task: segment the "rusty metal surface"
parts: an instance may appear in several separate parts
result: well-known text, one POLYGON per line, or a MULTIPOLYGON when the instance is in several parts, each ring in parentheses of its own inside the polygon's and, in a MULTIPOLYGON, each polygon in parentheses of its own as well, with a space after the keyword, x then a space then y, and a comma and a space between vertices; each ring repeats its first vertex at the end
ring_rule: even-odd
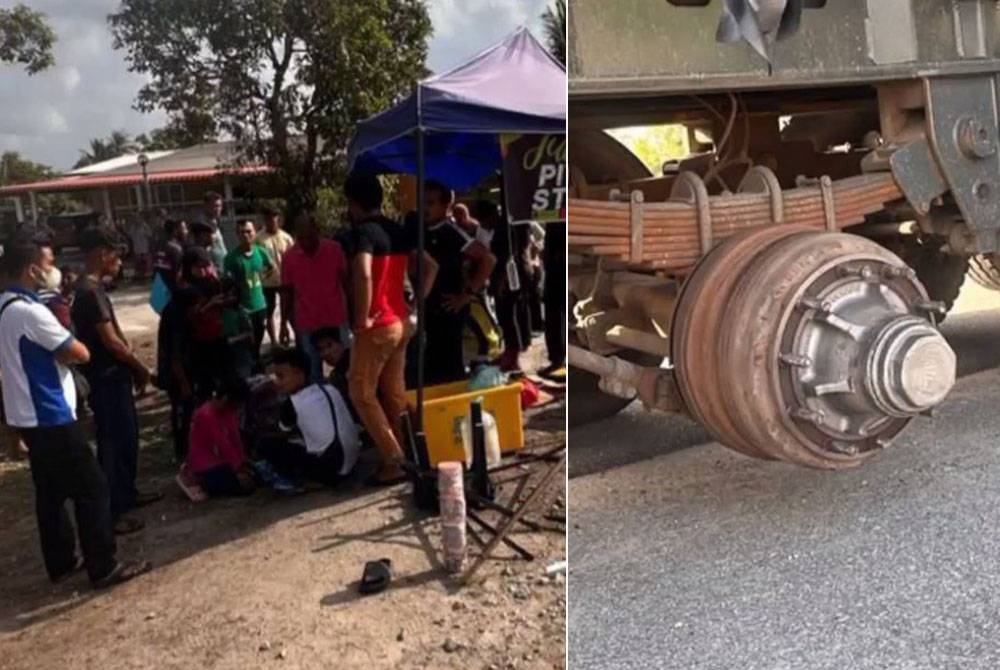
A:
MULTIPOLYGON (((750 192, 708 197, 707 208, 698 208, 698 197, 690 201, 644 202, 642 261, 633 267, 663 270, 685 275, 704 254, 705 223, 711 223, 711 241, 726 239, 741 231, 772 223, 776 209, 773 193, 750 192)), ((881 211, 887 203, 900 199, 903 195, 891 174, 869 174, 831 182, 826 201, 820 184, 805 186, 783 192, 780 210, 784 222, 819 229, 827 228, 832 208, 839 229, 863 222, 866 215, 881 211)), ((570 198, 570 251, 628 261, 633 248, 631 210, 628 203, 570 198)), ((686 179, 698 178, 691 173, 686 179)))
POLYGON ((954 383, 955 357, 934 326, 931 303, 911 270, 897 257, 871 241, 852 235, 823 233, 789 226, 772 226, 745 232, 716 248, 697 266, 682 290, 673 325, 672 346, 677 385, 687 408, 720 442, 746 454, 784 460, 815 468, 836 469, 854 466, 887 445, 915 415, 939 403, 954 383))
POLYGON ((977 255, 970 258, 968 275, 976 282, 980 285, 988 289, 1000 291, 1000 268, 998 268, 993 255, 977 255))
POLYGON ((1000 118, 997 106, 997 79, 993 76, 927 79, 926 84, 928 123, 931 145, 944 178, 970 229, 976 237, 976 247, 978 252, 992 252, 998 249, 997 233, 1000 228, 1000 153, 998 149, 997 128, 1000 118))
POLYGON ((810 230, 800 226, 774 226, 743 232, 718 246, 700 262, 682 289, 671 330, 671 359, 676 371, 676 380, 689 414, 709 430, 718 441, 748 455, 760 458, 770 458, 768 452, 745 438, 733 424, 725 410, 722 395, 730 391, 731 380, 722 366, 717 351, 717 338, 731 294, 737 281, 755 259, 773 243, 810 230))
POLYGON ((724 1, 713 0, 703 7, 682 7, 646 0, 574 0, 569 7, 569 65, 571 98, 580 99, 613 96, 639 96, 672 91, 687 93, 764 88, 811 87, 911 78, 915 76, 999 71, 1000 19, 992 0, 829 0, 824 8, 803 10, 799 28, 790 38, 770 44, 771 65, 745 41, 722 45, 715 40, 724 1))

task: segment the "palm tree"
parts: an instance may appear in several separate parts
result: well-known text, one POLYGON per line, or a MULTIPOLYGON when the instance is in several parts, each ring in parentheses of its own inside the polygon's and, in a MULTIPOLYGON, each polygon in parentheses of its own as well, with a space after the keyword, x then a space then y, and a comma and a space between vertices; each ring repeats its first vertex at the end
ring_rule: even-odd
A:
POLYGON ((90 140, 89 148, 80 151, 81 157, 74 166, 75 169, 121 156, 139 150, 131 137, 123 131, 115 130, 107 139, 95 138, 90 140))
POLYGON ((566 64, 566 33, 567 29, 566 18, 566 5, 565 0, 556 0, 554 8, 550 5, 542 16, 549 51, 565 66, 566 64))

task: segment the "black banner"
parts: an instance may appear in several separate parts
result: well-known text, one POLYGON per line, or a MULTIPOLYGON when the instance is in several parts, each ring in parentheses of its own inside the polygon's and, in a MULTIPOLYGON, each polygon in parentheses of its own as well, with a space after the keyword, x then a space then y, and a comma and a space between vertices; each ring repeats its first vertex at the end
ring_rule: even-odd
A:
POLYGON ((505 193, 508 211, 511 221, 535 220, 539 221, 566 220, 567 186, 566 139, 564 134, 554 135, 505 135, 501 137, 501 146, 504 162, 503 171, 505 193))

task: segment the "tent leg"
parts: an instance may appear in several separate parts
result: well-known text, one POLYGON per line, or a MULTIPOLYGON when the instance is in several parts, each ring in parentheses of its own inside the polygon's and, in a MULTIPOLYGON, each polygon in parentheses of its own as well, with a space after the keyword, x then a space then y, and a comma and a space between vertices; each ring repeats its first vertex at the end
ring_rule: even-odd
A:
POLYGON ((424 129, 419 126, 416 131, 417 159, 417 222, 418 226, 417 241, 417 280, 416 285, 417 301, 417 429, 421 434, 424 430, 423 413, 425 366, 424 362, 425 354, 425 304, 423 283, 425 240, 425 223, 424 219, 425 197, 425 158, 424 129))

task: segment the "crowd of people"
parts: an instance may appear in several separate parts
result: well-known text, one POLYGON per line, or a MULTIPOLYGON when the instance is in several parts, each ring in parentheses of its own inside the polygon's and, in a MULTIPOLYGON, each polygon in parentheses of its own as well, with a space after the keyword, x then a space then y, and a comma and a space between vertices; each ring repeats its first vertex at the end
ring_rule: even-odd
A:
MULTIPOLYGON (((11 240, 3 249, 6 291, 0 301, 0 366, 6 422, 17 430, 26 444, 36 490, 38 520, 46 568, 56 582, 84 566, 96 587, 112 584, 147 570, 149 565, 116 560, 114 536, 139 531, 144 523, 130 512, 161 499, 163 493, 139 491, 136 484, 139 437, 136 400, 153 383, 168 395, 178 484, 193 501, 220 495, 246 495, 262 484, 284 493, 300 492, 305 479, 331 486, 352 472, 365 442, 375 447, 380 465, 369 481, 373 486, 396 483, 405 477, 402 423, 416 366, 413 307, 418 288, 426 301, 425 380, 428 385, 467 379, 475 364, 491 364, 513 372, 541 322, 542 302, 547 306, 546 320, 565 324, 564 301, 550 304, 540 296, 542 242, 532 225, 510 225, 492 201, 459 204, 449 187, 429 180, 425 194, 425 252, 417 258, 417 219, 413 212, 397 222, 383 214, 383 189, 377 177, 351 174, 343 186, 350 225, 332 238, 324 236, 314 211, 291 214, 292 235, 285 231, 279 210, 266 206, 260 211, 261 227, 251 218, 235 220, 236 246, 227 250, 222 234, 223 197, 208 192, 203 216, 197 220, 165 219, 159 244, 133 244, 139 271, 153 270, 150 304, 159 314, 156 370, 149 370, 123 336, 106 281, 121 274, 122 252, 115 234, 102 228, 89 229, 81 241, 85 261, 79 273, 58 270, 50 243, 38 238, 11 240), (267 416, 267 412, 243 410, 268 384, 276 393, 273 422, 248 432, 245 418, 267 416), (79 418, 88 407, 96 429, 96 458, 90 450, 79 418), (68 498, 75 506, 82 558, 75 555, 72 527, 63 505, 68 498)), ((555 340, 547 333, 551 366, 542 372, 559 374, 565 353, 564 325, 555 340)), ((544 283, 560 291, 561 267, 544 283)))

